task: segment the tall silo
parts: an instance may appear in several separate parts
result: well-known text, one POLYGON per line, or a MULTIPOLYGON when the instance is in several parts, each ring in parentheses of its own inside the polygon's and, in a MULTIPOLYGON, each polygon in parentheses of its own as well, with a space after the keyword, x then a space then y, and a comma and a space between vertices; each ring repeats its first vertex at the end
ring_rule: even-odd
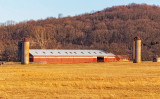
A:
POLYGON ((21 55, 22 59, 21 60, 21 64, 29 64, 29 40, 26 38, 24 38, 22 42, 22 57, 21 55))
POLYGON ((136 63, 140 63, 141 61, 141 38, 137 36, 137 37, 134 38, 133 49, 133 62, 136 63))

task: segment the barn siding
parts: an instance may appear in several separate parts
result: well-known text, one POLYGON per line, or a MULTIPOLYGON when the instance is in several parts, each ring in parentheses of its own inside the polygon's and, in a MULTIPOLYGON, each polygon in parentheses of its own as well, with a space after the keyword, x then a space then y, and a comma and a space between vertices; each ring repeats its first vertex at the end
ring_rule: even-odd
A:
POLYGON ((66 56, 68 57, 63 56, 59 57, 60 56, 55 57, 54 55, 54 57, 48 56, 50 57, 46 56, 39 56, 37 57, 30 57, 31 62, 40 62, 55 63, 84 63, 97 62, 97 57, 93 57, 89 56, 88 58, 88 56, 84 57, 83 55, 83 57, 79 56, 80 57, 75 56, 77 57, 71 56, 66 56))
POLYGON ((104 62, 113 62, 117 61, 116 57, 114 56, 107 56, 109 57, 104 57, 104 62))

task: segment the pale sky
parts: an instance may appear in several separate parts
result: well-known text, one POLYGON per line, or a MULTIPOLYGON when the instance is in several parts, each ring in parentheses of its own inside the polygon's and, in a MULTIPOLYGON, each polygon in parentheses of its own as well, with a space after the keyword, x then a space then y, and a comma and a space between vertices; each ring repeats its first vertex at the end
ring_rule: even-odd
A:
POLYGON ((109 7, 121 5, 127 5, 132 3, 143 4, 143 3, 151 5, 160 5, 160 0, 0 0, 0 23, 7 22, 5 21, 11 20, 16 22, 20 22, 24 21, 33 20, 44 19, 48 17, 58 17, 58 14, 62 13, 63 17, 68 16, 73 16, 85 13, 89 13, 94 10, 95 11, 99 11, 109 7))

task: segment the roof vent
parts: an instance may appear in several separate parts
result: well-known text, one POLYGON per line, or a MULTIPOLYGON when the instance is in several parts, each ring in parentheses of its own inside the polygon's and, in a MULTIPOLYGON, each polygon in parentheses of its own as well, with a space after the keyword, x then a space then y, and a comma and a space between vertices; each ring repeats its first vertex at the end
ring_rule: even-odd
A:
POLYGON ((78 54, 76 52, 73 53, 78 54))
POLYGON ((101 54, 102 54, 102 52, 98 52, 101 54))
POLYGON ((68 52, 64 52, 67 54, 68 54, 68 52))
POLYGON ((42 53, 47 54, 45 52, 42 53))
POLYGON ((84 52, 80 52, 83 54, 84 54, 84 52))
POLYGON ((57 53, 62 54, 60 52, 57 53))
POLYGON ((34 52, 37 54, 38 54, 38 52, 34 52))
POLYGON ((72 54, 72 52, 69 53, 72 54))
POLYGON ((49 52, 52 54, 53 54, 53 52, 49 52))

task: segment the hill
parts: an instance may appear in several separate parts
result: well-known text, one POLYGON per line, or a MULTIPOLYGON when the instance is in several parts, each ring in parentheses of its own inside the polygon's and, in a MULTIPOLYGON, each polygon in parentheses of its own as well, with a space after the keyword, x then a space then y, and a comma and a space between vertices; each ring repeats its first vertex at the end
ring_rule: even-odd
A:
POLYGON ((29 37, 31 44, 31 48, 56 49, 100 49, 117 54, 128 54, 132 59, 132 44, 134 36, 140 36, 142 40, 142 60, 152 60, 153 55, 159 55, 160 53, 160 22, 160 7, 156 6, 152 6, 144 4, 131 4, 126 6, 116 6, 109 8, 104 9, 104 10, 93 13, 88 13, 80 15, 74 17, 54 18, 48 18, 44 20, 40 20, 36 21, 33 20, 26 22, 19 23, 15 25, 0 26, 0 42, 1 46, 0 48, 2 59, 4 60, 11 61, 9 60, 16 61, 17 59, 16 57, 17 53, 17 42, 24 37, 29 37))

